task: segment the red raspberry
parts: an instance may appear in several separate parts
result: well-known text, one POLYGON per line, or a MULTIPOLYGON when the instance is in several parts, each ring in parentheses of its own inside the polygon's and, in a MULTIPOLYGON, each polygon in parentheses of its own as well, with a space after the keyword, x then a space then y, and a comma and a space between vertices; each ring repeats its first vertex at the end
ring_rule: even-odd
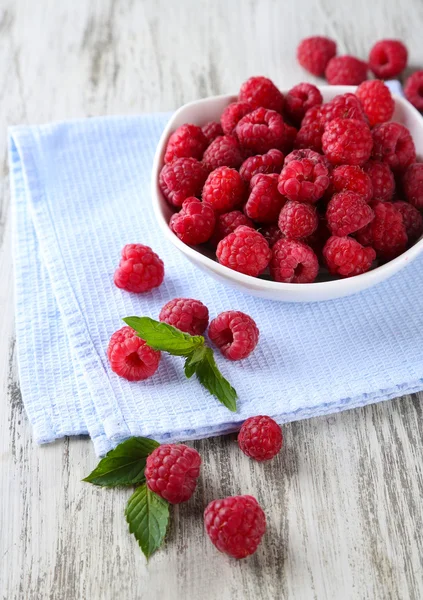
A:
POLYGON ((203 133, 206 138, 208 145, 215 139, 220 136, 224 135, 222 127, 220 123, 212 121, 203 126, 202 129, 203 133))
POLYGON ((284 98, 282 94, 270 79, 260 76, 258 77, 252 77, 242 84, 239 94, 239 101, 249 103, 254 109, 262 107, 268 109, 281 113, 283 108, 284 98))
POLYGON ((272 224, 264 227, 259 230, 265 238, 268 243, 271 249, 277 241, 283 237, 282 233, 277 225, 272 224))
POLYGON ((324 126, 321 121, 315 121, 314 123, 302 126, 298 132, 296 137, 294 147, 300 149, 309 149, 314 151, 318 153, 322 151, 322 136, 324 132, 324 126))
POLYGON ((354 239, 349 237, 341 237, 331 236, 325 244, 323 251, 324 258, 330 273, 336 275, 343 277, 350 277, 364 273, 370 269, 372 263, 376 257, 375 251, 370 247, 364 247, 354 239))
POLYGON ((289 283, 312 283, 317 277, 319 266, 317 257, 311 248, 304 243, 294 240, 287 240, 282 238, 273 245, 273 254, 269 266, 271 276, 275 281, 289 283))
POLYGON ((243 424, 238 435, 238 444, 242 452, 249 457, 261 462, 269 460, 278 454, 282 446, 283 438, 281 428, 273 419, 267 416, 255 416, 247 419, 243 424))
POLYGON ((122 251, 122 257, 114 275, 114 282, 117 287, 124 289, 130 292, 139 293, 146 292, 156 287, 160 286, 164 278, 164 263, 159 257, 150 247, 140 244, 126 244, 122 251))
POLYGON ((237 139, 233 136, 224 135, 214 139, 205 151, 203 157, 203 162, 209 172, 222 166, 234 168, 239 168, 243 161, 243 156, 237 139))
POLYGON ((297 49, 297 59, 300 65, 315 76, 322 76, 324 73, 328 63, 336 54, 336 43, 329 38, 318 36, 313 36, 302 40, 297 49))
POLYGON ((408 52, 404 44, 398 40, 381 40, 374 45, 371 50, 369 56, 369 66, 377 78, 386 79, 392 78, 400 74, 405 68, 407 64, 408 52))
POLYGON ((246 314, 240 311, 224 311, 211 321, 208 332, 209 338, 219 349, 225 358, 234 361, 240 360, 249 356, 253 351, 257 345, 259 337, 259 330, 254 320, 246 314))
POLYGON ((319 115, 318 116, 319 120, 324 124, 328 123, 336 118, 349 119, 356 119, 366 122, 368 121, 362 106, 356 95, 351 93, 347 93, 335 96, 332 100, 321 106, 319 115))
POLYGON ((416 158, 416 152, 413 140, 409 131, 403 124, 393 122, 378 124, 373 130, 373 157, 386 163, 395 171, 404 171, 416 158))
POLYGON ((358 85, 367 79, 367 72, 368 68, 366 63, 352 56, 346 55, 344 56, 334 57, 329 62, 325 71, 325 76, 329 84, 334 85, 358 85))
POLYGON ((346 191, 351 191, 356 193, 363 197, 366 202, 370 202, 373 196, 373 186, 370 178, 361 167, 352 165, 342 165, 335 168, 332 173, 331 193, 336 193, 346 191))
POLYGON ((355 192, 349 191, 336 193, 329 202, 326 213, 326 217, 329 228, 333 235, 342 237, 355 232, 369 224, 374 217, 373 211, 364 198, 355 192))
POLYGON ((216 247, 221 240, 234 231, 238 227, 244 225, 253 228, 254 226, 253 222, 242 212, 238 210, 235 210, 230 212, 218 215, 216 218, 216 224, 214 232, 210 242, 212 246, 216 247))
POLYGON ((410 103, 416 108, 421 111, 423 111, 423 70, 421 70, 413 73, 406 81, 404 88, 404 92, 405 96, 410 103))
POLYGON ((293 126, 289 125, 286 122, 284 125, 284 136, 283 141, 280 148, 283 153, 286 154, 292 151, 294 147, 295 140, 298 133, 297 129, 293 126))
POLYGON ((215 215, 212 206, 206 202, 202 202, 194 197, 190 197, 183 202, 181 211, 173 215, 168 223, 170 228, 186 245, 196 245, 207 242, 213 233, 215 225, 215 215))
POLYGON ((139 381, 144 380, 152 376, 156 371, 159 365, 161 353, 147 346, 145 341, 139 337, 131 327, 125 326, 120 329, 113 334, 110 339, 107 351, 107 355, 113 372, 122 377, 130 381, 139 381))
POLYGON ((157 494, 172 504, 178 504, 186 501, 190 499, 194 492, 200 472, 201 458, 198 452, 194 449, 182 444, 163 444, 158 447, 147 457, 145 471, 146 482, 150 490, 157 494))
POLYGON ((210 173, 204 185, 202 196, 204 202, 208 202, 216 212, 221 213, 229 211, 242 204, 245 192, 245 185, 239 173, 234 169, 227 167, 219 167, 210 173))
POLYGON ((362 121, 354 119, 341 119, 337 118, 326 124, 324 133, 322 137, 322 145, 324 152, 332 164, 340 164, 363 165, 370 157, 373 145, 372 135, 367 125, 362 121))
POLYGON ((392 204, 401 214, 406 231, 409 243, 414 243, 423 233, 423 218, 420 212, 415 207, 408 203, 403 201, 397 201, 392 204))
POLYGON ((365 81, 356 89, 356 94, 360 101, 368 118, 371 127, 378 124, 388 121, 392 118, 394 112, 395 104, 389 89, 381 80, 372 80, 370 81, 365 81))
POLYGON ((285 238, 292 239, 300 239, 305 238, 311 235, 316 231, 318 224, 318 219, 316 209, 311 205, 293 201, 288 201, 280 212, 278 223, 280 229, 285 238))
POLYGON ((221 122, 224 133, 228 135, 233 133, 234 130, 239 121, 247 114, 253 111, 253 107, 249 103, 245 102, 233 102, 226 107, 221 116, 221 122))
POLYGON ((208 309, 201 301, 188 298, 175 298, 164 305, 160 312, 159 321, 164 322, 178 329, 191 335, 202 335, 208 326, 209 318, 209 313, 208 309))
POLYGON ((251 191, 244 209, 246 215, 250 218, 259 223, 274 223, 277 219, 280 211, 285 201, 284 197, 278 192, 278 174, 256 174, 251 181, 251 191))
POLYGON ((237 125, 235 131, 242 148, 249 154, 263 154, 274 148, 281 148, 284 141, 285 133, 285 125, 282 116, 275 111, 264 108, 258 108, 241 119, 237 125))
POLYGON ((316 122, 321 122, 322 120, 322 112, 321 112, 324 105, 319 105, 321 106, 315 106, 307 110, 301 122, 301 126, 306 126, 314 124, 316 122))
POLYGON ((380 258, 389 260, 399 255, 405 250, 407 242, 407 236, 401 213, 397 210, 393 204, 386 202, 375 202, 373 208, 375 217, 369 225, 357 233, 357 240, 364 245, 370 245, 376 250, 377 254, 380 258))
POLYGON ((217 247, 216 254, 219 262, 223 265, 236 271, 255 277, 264 271, 268 264, 271 256, 271 251, 264 237, 257 231, 245 226, 240 226, 233 232, 220 241, 217 247))
POLYGON ((310 149, 299 149, 293 151, 286 156, 284 162, 284 167, 291 162, 300 160, 305 159, 311 160, 314 164, 318 163, 322 163, 329 169, 331 166, 329 162, 326 157, 319 153, 310 149))
POLYGON ((409 166, 403 175, 402 182, 406 200, 417 209, 422 210, 423 208, 423 163, 414 163, 409 166))
POLYGON ((302 159, 300 160, 294 160, 285 165, 279 177, 278 189, 281 194, 285 196, 290 200, 295 200, 301 202, 314 203, 322 197, 330 182, 328 168, 321 162, 314 162, 308 159, 302 159))
POLYGON ((200 195, 202 188, 207 177, 207 170, 203 164, 194 158, 178 158, 171 163, 163 166, 159 176, 159 184, 162 192, 169 204, 180 207, 185 199, 192 196, 200 195))
POLYGON ((389 201, 392 199, 395 189, 395 180, 392 172, 388 164, 379 161, 369 160, 363 167, 363 169, 370 178, 372 183, 373 191, 373 200, 384 201, 389 201))
POLYGON ((240 171, 239 171, 242 178, 245 182, 249 183, 254 175, 261 173, 267 174, 274 173, 280 173, 284 159, 282 152, 276 149, 271 149, 265 154, 253 156, 246 159, 241 166, 240 171))
POLYGON ((165 163, 171 163, 175 158, 192 157, 200 161, 207 146, 207 140, 201 128, 192 124, 185 124, 176 129, 170 136, 167 145, 164 160, 165 163))
POLYGON ((287 117, 295 123, 300 124, 308 109, 322 104, 323 99, 320 90, 315 85, 308 83, 300 83, 292 88, 287 94, 285 104, 285 110, 287 117))

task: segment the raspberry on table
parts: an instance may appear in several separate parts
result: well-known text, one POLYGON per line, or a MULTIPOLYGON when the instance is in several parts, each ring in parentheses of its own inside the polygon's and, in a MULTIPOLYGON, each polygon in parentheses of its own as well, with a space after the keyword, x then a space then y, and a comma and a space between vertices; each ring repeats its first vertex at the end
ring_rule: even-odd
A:
POLYGON ((404 88, 404 92, 405 96, 410 103, 416 108, 420 111, 423 111, 423 70, 420 70, 413 73, 406 81, 404 88))
POLYGON ((202 127, 203 134, 206 138, 208 146, 214 139, 220 136, 223 136, 224 134, 221 124, 219 122, 211 121, 202 127))
POLYGON ((354 192, 362 196, 366 202, 370 202, 373 197, 373 187, 371 179, 367 173, 360 167, 355 165, 340 165, 333 170, 331 184, 331 192, 336 193, 346 191, 354 192))
POLYGON ((303 39, 300 43, 297 49, 297 59, 300 65, 315 76, 323 76, 325 72, 328 63, 336 54, 337 47, 335 42, 327 37, 319 36, 314 36, 303 39))
POLYGON ((315 85, 308 83, 300 83, 292 88, 286 95, 285 104, 285 112, 288 118, 292 120, 295 124, 300 124, 308 109, 321 105, 323 100, 321 92, 315 85))
POLYGON ((395 122, 378 124, 373 130, 373 150, 372 155, 375 159, 380 160, 388 164, 393 171, 404 171, 416 158, 416 152, 414 142, 408 129, 402 124, 395 122))
POLYGON ((401 214, 407 235, 409 244, 414 243, 423 233, 423 217, 417 208, 407 202, 401 201, 397 201, 392 204, 401 214))
POLYGON ((161 309, 159 317, 159 322, 164 322, 178 329, 191 335, 202 335, 208 326, 209 318, 209 313, 208 309, 201 301, 189 298, 175 298, 166 303, 161 309))
POLYGON ((122 250, 122 254, 119 265, 114 274, 114 282, 116 286, 127 291, 137 293, 141 293, 149 291, 156 287, 160 286, 164 278, 164 263, 159 257, 150 247, 140 244, 126 244, 122 250))
POLYGON ((333 195, 327 206, 326 217, 328 226, 334 236, 342 237, 355 232, 361 229, 367 225, 373 220, 374 216, 373 210, 362 196, 352 191, 344 191, 333 195))
POLYGON ((247 226, 241 226, 220 241, 217 247, 216 255, 220 264, 239 272, 255 277, 264 271, 268 264, 272 254, 267 242, 263 236, 257 231, 247 226))
POLYGON ((196 245, 207 242, 213 233, 215 225, 215 214, 211 205, 206 202, 202 202, 194 197, 190 197, 183 202, 181 211, 172 215, 169 224, 170 229, 187 245, 196 245))
POLYGON ((239 94, 239 101, 249 103, 254 109, 262 107, 281 113, 284 105, 284 99, 283 95, 271 80, 262 76, 258 76, 250 78, 242 84, 239 94))
POLYGON ((107 355, 113 372, 129 381, 139 381, 144 380, 152 376, 158 368, 161 357, 161 353, 149 347, 144 340, 140 338, 132 328, 128 326, 124 326, 113 334, 110 339, 107 351, 107 355))
POLYGON ((253 229, 254 225, 253 222, 244 213, 239 210, 236 210, 217 215, 215 229, 213 234, 209 241, 212 246, 216 247, 221 240, 234 231, 237 227, 245 225, 253 229))
POLYGON ((241 205, 244 199, 245 193, 245 185, 238 171, 232 168, 224 166, 215 169, 209 174, 203 188, 202 197, 204 202, 208 202, 217 213, 227 212, 241 205))
POLYGON ((283 237, 282 233, 278 226, 279 225, 272 224, 271 225, 267 225, 261 228, 260 231, 265 238, 268 243, 271 249, 277 241, 283 237))
POLYGON ((367 79, 367 75, 368 67, 366 63, 352 56, 346 55, 332 58, 327 65, 325 72, 325 76, 329 84, 334 85, 358 85, 367 79))
POLYGON ((414 163, 409 166, 402 177, 402 183, 406 200, 417 209, 423 210, 423 163, 414 163))
POLYGON ((394 204, 387 202, 373 202, 374 219, 370 224, 356 234, 357 241, 365 245, 371 245, 374 249, 379 257, 386 260, 391 260, 400 254, 405 250, 407 243, 407 235, 401 212, 395 208, 394 204))
POLYGON ((337 118, 348 119, 355 119, 363 121, 367 123, 368 119, 360 102, 356 95, 351 93, 344 93, 336 96, 331 100, 321 106, 319 114, 316 118, 325 124, 337 118))
POLYGON ((184 200, 189 197, 200 195, 203 186, 208 174, 208 172, 204 165, 195 158, 179 158, 170 163, 164 165, 159 176, 159 185, 162 192, 169 204, 177 207, 181 207, 184 200))
POLYGON ((225 166, 238 169, 243 161, 243 155, 238 141, 236 137, 231 135, 224 135, 218 137, 213 140, 205 151, 203 157, 203 163, 208 170, 208 171, 212 171, 222 166, 225 166))
POLYGON ((356 94, 362 105, 365 113, 368 117, 370 126, 372 127, 378 124, 389 121, 392 117, 394 112, 395 104, 394 100, 388 87, 380 80, 365 81, 357 87, 356 94))
POLYGON ((246 183, 250 183, 253 176, 259 173, 267 174, 274 173, 280 173, 284 159, 283 153, 279 150, 275 149, 271 149, 267 153, 248 157, 242 164, 239 171, 242 178, 246 183))
POLYGON ((280 452, 283 441, 283 437, 281 427, 271 418, 267 416, 255 416, 247 419, 243 424, 238 435, 238 444, 242 452, 249 457, 261 462, 270 460, 280 452))
POLYGON ((208 332, 208 335, 213 344, 217 346, 224 357, 230 360, 235 361, 243 359, 249 356, 253 351, 257 345, 259 337, 259 330, 254 320, 248 315, 240 311, 230 310, 221 313, 211 321, 208 332))
POLYGON ((277 219, 282 207, 285 202, 285 198, 278 192, 278 174, 274 173, 270 174, 263 174, 259 173, 253 177, 250 183, 250 193, 244 209, 245 214, 251 219, 259 223, 274 223, 277 219))
POLYGON ((278 223, 279 228, 285 238, 290 239, 302 239, 312 235, 316 231, 318 224, 318 216, 315 208, 309 204, 302 203, 295 201, 288 201, 284 206, 280 212, 278 223))
POLYGON ((239 101, 230 103, 224 110, 221 116, 221 123, 224 134, 228 135, 233 133, 238 122, 247 114, 253 111, 254 109, 250 103, 246 102, 241 102, 239 101))
POLYGON ((395 189, 395 178, 388 164, 387 164, 380 161, 370 160, 363 165, 364 172, 369 176, 372 183, 373 193, 373 200, 384 201, 390 201, 394 195, 395 189))
POLYGON ((172 504, 178 504, 189 500, 194 493, 200 472, 201 461, 201 457, 195 449, 182 444, 163 444, 158 447, 147 457, 145 471, 146 482, 150 490, 157 494, 172 504))
POLYGON ((294 145, 295 149, 307 149, 312 150, 318 153, 322 152, 322 136, 324 132, 324 124, 320 121, 316 121, 306 125, 302 125, 297 134, 294 145))
POLYGON ((390 40, 386 39, 377 42, 372 48, 369 55, 369 66, 376 77, 383 79, 389 79, 398 75, 407 67, 408 53, 406 46, 400 40, 390 40))
POLYGON ((164 160, 165 163, 171 163, 175 158, 192 157, 200 161, 207 146, 207 140, 201 128, 192 124, 184 124, 176 129, 170 136, 166 148, 164 160))
POLYGON ((319 266, 317 257, 312 249, 304 243, 296 240, 289 240, 282 238, 273 245, 273 254, 269 266, 270 273, 273 279, 278 282, 291 283, 310 283, 314 282, 318 274, 319 266))
POLYGON ((285 125, 282 117, 278 112, 261 107, 246 115, 239 121, 236 127, 235 132, 242 148, 247 154, 263 154, 274 148, 281 148, 285 137, 285 125))
POLYGON ((281 194, 291 200, 295 200, 299 202, 315 203, 321 198, 328 187, 330 182, 328 169, 322 161, 316 162, 307 158, 298 160, 292 160, 284 166, 279 177, 278 189, 281 194))
POLYGON ((362 121, 355 119, 343 119, 337 118, 326 124, 322 139, 322 147, 325 154, 332 164, 340 164, 363 165, 370 157, 372 151, 373 143, 372 135, 368 126, 362 121))
POLYGON ((368 271, 376 257, 376 253, 372 247, 364 247, 355 239, 348 237, 343 237, 331 236, 327 241, 323 249, 323 256, 330 273, 336 275, 343 277, 350 277, 364 273, 368 271))

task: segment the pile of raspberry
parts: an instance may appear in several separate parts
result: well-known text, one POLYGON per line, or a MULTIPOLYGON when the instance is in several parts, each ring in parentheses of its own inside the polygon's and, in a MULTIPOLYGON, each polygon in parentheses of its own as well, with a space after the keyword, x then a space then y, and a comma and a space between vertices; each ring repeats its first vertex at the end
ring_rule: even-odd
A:
POLYGON ((218 261, 226 267, 253 277, 263 276, 283 283, 312 283, 320 276, 349 277, 364 273, 382 262, 395 258, 418 239, 423 232, 423 163, 416 162, 416 151, 411 134, 404 125, 391 121, 394 111, 394 101, 388 88, 382 80, 362 81, 354 93, 341 94, 325 104, 318 88, 310 83, 297 84, 284 96, 271 80, 264 77, 252 77, 242 85, 237 100, 227 106, 218 122, 208 123, 202 127, 185 123, 169 137, 159 181, 163 195, 174 210, 168 226, 185 244, 214 249, 218 261))

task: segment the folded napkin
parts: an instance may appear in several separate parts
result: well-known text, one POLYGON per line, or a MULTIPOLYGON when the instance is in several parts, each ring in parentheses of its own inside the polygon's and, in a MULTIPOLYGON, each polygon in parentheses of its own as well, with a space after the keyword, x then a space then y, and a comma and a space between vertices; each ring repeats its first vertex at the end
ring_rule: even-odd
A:
POLYGON ((423 389, 422 329, 423 325, 423 256, 384 283, 362 293, 340 300, 306 304, 285 304, 251 297, 218 283, 192 265, 162 237, 151 210, 150 175, 155 148, 169 115, 160 114, 140 116, 96 118, 35 127, 16 127, 9 130, 16 285, 16 324, 22 397, 38 443, 45 443, 65 435, 88 433, 91 437, 99 456, 130 435, 150 436, 160 441, 188 440, 234 431, 245 418, 257 414, 269 414, 281 423, 356 407, 423 389), (239 393, 238 413, 231 413, 193 379, 185 380, 181 358, 164 355, 156 375, 145 382, 131 383, 112 373, 105 353, 111 334, 124 325, 120 318, 130 315, 148 315, 156 319, 164 302, 180 296, 199 298, 209 307, 211 318, 224 310, 239 309, 254 317, 261 331, 260 340, 255 352, 243 362, 231 363, 216 352, 217 365, 239 393), (138 295, 122 291, 113 285, 113 274, 125 243, 138 242, 150 245, 165 261, 166 275, 163 285, 150 293, 138 295))

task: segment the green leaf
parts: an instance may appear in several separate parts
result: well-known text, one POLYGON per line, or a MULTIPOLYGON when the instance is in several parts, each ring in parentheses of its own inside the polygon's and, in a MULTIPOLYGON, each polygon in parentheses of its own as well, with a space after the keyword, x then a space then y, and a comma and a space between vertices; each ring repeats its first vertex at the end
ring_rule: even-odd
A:
POLYGON ((129 499, 126 507, 125 514, 129 527, 130 532, 134 534, 142 551, 147 559, 159 548, 165 538, 169 517, 169 506, 167 502, 148 488, 146 484, 141 485, 143 486, 138 487, 129 499))
POLYGON ((207 349, 204 345, 195 350, 191 355, 186 358, 184 368, 185 374, 187 378, 190 378, 196 371, 198 364, 204 359, 207 349))
POLYGON ((95 485, 106 487, 124 486, 137 484, 145 482, 144 471, 147 457, 153 450, 159 446, 159 443, 151 439, 140 437, 133 437, 121 443, 115 448, 108 452, 104 458, 102 458, 97 466, 83 481, 91 483, 95 485))
POLYGON ((196 366, 196 374, 201 384, 224 405, 230 410, 234 412, 236 411, 236 402, 237 394, 235 390, 219 371, 214 358, 213 351, 209 348, 205 348, 204 357, 196 366))
POLYGON ((135 330, 140 337, 153 349, 167 352, 173 355, 188 356, 193 353, 195 349, 204 345, 204 336, 192 336, 187 333, 185 333, 170 325, 156 321, 148 317, 140 317, 132 316, 123 319, 125 323, 135 330))

